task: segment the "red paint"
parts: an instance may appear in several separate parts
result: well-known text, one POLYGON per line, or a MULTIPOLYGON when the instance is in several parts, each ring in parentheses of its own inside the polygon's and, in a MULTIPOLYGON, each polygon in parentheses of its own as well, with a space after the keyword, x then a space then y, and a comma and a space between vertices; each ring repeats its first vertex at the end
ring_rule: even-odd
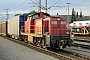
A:
POLYGON ((41 17, 40 19, 36 19, 34 22, 35 26, 35 34, 43 34, 43 27, 42 29, 43 25, 43 19, 41 17))
POLYGON ((41 18, 45 17, 43 16, 43 12, 40 12, 40 18, 41 18))
POLYGON ((40 13, 40 18, 34 19, 36 20, 32 19, 32 16, 27 17, 29 18, 25 23, 25 33, 29 33, 28 34, 32 33, 41 35, 47 33, 45 32, 49 32, 51 36, 52 35, 66 35, 66 19, 61 17, 53 17, 43 18, 43 12, 40 13))
POLYGON ((34 19, 33 21, 31 16, 28 16, 28 19, 25 23, 25 33, 31 34, 29 33, 34 33, 34 19))
POLYGON ((44 19, 44 23, 43 23, 45 28, 45 32, 50 32, 50 35, 62 35, 60 34, 65 35, 66 33, 66 24, 61 24, 61 21, 67 22, 65 21, 67 20, 62 18, 58 17, 60 18, 56 17, 51 17, 44 19))
POLYGON ((25 21, 24 26, 24 30, 26 34, 27 32, 27 21, 25 21))

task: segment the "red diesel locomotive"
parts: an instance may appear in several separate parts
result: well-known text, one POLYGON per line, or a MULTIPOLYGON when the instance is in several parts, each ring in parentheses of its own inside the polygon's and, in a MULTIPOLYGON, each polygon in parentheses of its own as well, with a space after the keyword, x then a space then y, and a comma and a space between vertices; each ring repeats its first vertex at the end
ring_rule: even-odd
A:
POLYGON ((60 48, 60 49, 64 48, 68 45, 71 45, 73 42, 73 34, 72 33, 68 35, 67 36, 66 29, 66 19, 61 17, 50 16, 50 15, 46 13, 41 12, 39 13, 38 13, 31 15, 28 16, 27 21, 24 22, 24 28, 20 30, 20 36, 21 40, 24 40, 26 42, 31 43, 37 46, 46 47, 51 47, 60 48))

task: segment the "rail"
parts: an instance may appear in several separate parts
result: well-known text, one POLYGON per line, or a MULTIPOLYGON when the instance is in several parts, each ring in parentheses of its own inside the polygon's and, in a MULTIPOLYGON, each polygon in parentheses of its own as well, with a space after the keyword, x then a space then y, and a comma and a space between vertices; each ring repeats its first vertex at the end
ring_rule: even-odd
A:
MULTIPOLYGON (((73 55, 75 57, 71 57, 72 55, 70 57, 69 54, 67 55, 62 54, 57 52, 46 49, 32 45, 33 44, 28 44, 23 41, 17 40, 12 39, 4 36, 4 38, 5 38, 12 41, 20 44, 28 47, 34 49, 38 51, 49 55, 57 58, 61 60, 77 60, 77 58, 75 58, 76 54, 73 55)), ((80 55, 78 54, 79 59, 81 59, 90 60, 90 57, 84 56, 85 55, 80 55)), ((64 53, 64 52, 63 51, 63 53, 64 53)))

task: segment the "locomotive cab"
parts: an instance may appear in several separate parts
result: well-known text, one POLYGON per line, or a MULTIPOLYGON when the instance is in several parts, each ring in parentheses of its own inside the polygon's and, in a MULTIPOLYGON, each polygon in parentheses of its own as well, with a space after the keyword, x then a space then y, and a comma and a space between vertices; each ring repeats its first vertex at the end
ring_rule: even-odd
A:
POLYGON ((72 35, 70 39, 70 35, 67 35, 66 32, 66 19, 65 18, 57 17, 49 17, 43 20, 44 21, 43 24, 45 29, 44 30, 44 34, 46 31, 46 46, 49 47, 56 47, 61 49, 66 47, 66 46, 71 44, 73 40, 72 41, 73 37, 72 35))

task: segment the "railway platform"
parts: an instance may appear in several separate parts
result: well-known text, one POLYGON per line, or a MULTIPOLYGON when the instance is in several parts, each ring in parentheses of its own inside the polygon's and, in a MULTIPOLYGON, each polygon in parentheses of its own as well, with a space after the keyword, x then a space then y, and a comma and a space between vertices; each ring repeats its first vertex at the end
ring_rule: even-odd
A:
POLYGON ((0 37, 0 56, 1 60, 60 60, 58 59, 53 57, 45 54, 37 51, 29 48, 21 45, 17 43, 11 41, 4 38, 0 37))

